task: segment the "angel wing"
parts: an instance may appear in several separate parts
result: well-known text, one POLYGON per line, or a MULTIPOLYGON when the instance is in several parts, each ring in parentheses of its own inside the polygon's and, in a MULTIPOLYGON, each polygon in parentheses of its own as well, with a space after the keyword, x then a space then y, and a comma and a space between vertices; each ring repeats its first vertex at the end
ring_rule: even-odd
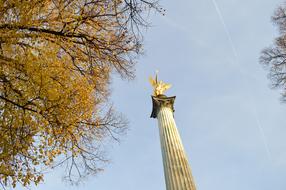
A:
POLYGON ((172 85, 171 84, 163 83, 163 92, 169 89, 169 87, 170 89, 172 85))
POLYGON ((155 89, 157 85, 156 79, 155 81, 150 75, 149 80, 150 83, 155 89))

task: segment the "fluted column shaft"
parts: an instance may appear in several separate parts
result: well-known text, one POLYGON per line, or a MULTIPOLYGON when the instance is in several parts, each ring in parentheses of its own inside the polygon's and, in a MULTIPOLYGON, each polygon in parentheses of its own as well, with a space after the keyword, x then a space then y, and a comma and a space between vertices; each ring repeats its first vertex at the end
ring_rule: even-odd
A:
POLYGON ((188 162, 180 137, 173 115, 173 105, 167 104, 165 100, 165 102, 158 107, 156 116, 158 120, 158 124, 160 133, 160 139, 162 155, 163 159, 164 171, 166 186, 166 190, 196 190, 195 184, 191 173, 191 169, 188 162))

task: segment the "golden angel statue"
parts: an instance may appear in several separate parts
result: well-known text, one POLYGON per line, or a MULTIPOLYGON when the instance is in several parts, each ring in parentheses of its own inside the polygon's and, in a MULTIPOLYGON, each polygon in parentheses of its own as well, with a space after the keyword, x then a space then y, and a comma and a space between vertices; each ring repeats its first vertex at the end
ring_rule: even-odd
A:
POLYGON ((164 83, 163 81, 158 81, 158 72, 156 72, 156 75, 154 80, 151 76, 149 79, 149 83, 150 82, 154 89, 154 96, 162 95, 165 91, 171 87, 171 84, 164 83))

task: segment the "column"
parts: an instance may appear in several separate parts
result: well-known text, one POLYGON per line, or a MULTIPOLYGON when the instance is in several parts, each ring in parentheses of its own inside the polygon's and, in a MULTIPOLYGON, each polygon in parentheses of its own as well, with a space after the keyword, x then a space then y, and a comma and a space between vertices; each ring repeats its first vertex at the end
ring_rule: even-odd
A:
POLYGON ((164 171, 166 187, 167 190, 196 190, 190 167, 180 137, 179 133, 177 129, 173 114, 174 110, 174 103, 175 97, 166 97, 164 94, 159 96, 152 96, 153 104, 153 109, 151 117, 158 119, 158 123, 160 135, 160 139, 162 155, 163 159, 164 171))

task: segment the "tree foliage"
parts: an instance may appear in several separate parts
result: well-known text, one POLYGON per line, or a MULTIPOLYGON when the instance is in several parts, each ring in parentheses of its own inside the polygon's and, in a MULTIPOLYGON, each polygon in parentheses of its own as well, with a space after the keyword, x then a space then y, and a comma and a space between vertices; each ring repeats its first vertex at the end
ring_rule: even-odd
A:
POLYGON ((272 21, 279 29, 279 36, 275 39, 274 43, 271 47, 265 48, 262 52, 260 59, 260 61, 265 67, 269 69, 269 75, 268 75, 272 83, 272 87, 282 89, 282 101, 286 102, 286 4, 279 6, 272 17, 272 21))
POLYGON ((18 182, 27 187, 31 182, 37 184, 43 180, 43 172, 47 169, 63 164, 67 164, 67 178, 71 181, 75 181, 89 174, 94 174, 101 170, 105 160, 102 147, 105 137, 110 136, 117 140, 119 134, 125 131, 126 122, 111 108, 107 108, 109 92, 108 87, 111 72, 115 70, 123 77, 128 78, 133 77, 133 68, 135 59, 141 51, 141 43, 142 39, 138 29, 147 24, 143 18, 144 14, 153 8, 160 11, 155 2, 149 2, 141 0, 31 0, 27 1, 17 0, 0 0, 0 183, 4 186, 11 185, 15 187, 18 182))

